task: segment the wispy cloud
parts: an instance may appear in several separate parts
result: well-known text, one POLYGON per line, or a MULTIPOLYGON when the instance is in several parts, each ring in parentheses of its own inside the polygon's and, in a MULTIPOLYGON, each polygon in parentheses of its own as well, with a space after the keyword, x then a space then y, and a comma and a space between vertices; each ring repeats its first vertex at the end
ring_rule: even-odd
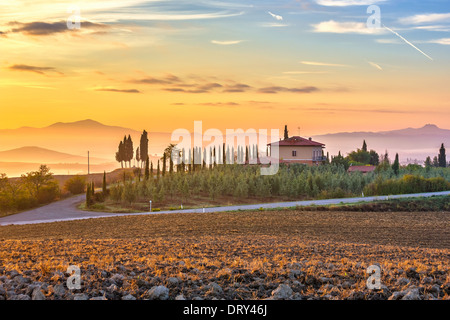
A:
POLYGON ((269 11, 268 14, 272 16, 272 17, 278 21, 283 21, 283 17, 280 15, 275 14, 269 11))
POLYGON ((428 43, 438 44, 445 45, 450 45, 450 38, 441 38, 443 39, 438 39, 426 41, 428 43))
POLYGON ((367 61, 369 64, 370 65, 375 68, 381 71, 383 70, 381 66, 376 63, 371 61, 367 61))
POLYGON ((409 110, 398 110, 392 109, 370 108, 357 108, 353 109, 349 108, 329 107, 321 108, 323 107, 310 107, 312 108, 307 108, 301 109, 306 111, 323 112, 334 112, 338 113, 342 112, 357 113, 372 113, 393 114, 409 114, 412 112, 409 110))
POLYGON ((44 67, 34 66, 21 64, 17 64, 8 67, 9 70, 26 72, 30 72, 39 74, 44 75, 50 72, 55 73, 61 74, 62 76, 62 73, 58 71, 53 67, 44 67))
POLYGON ((138 79, 134 79, 130 81, 130 82, 138 84, 159 85, 171 85, 175 84, 182 83, 181 79, 173 75, 167 75, 167 76, 159 78, 150 77, 146 77, 138 79))
MULTIPOLYGON (((15 22, 11 22, 7 25, 14 26, 8 33, 21 33, 26 35, 35 36, 44 36, 71 31, 74 31, 67 28, 67 21, 49 22, 36 21, 34 22, 25 23, 15 22)), ((111 27, 104 24, 95 23, 88 21, 82 21, 81 26, 82 30, 86 29, 103 30, 110 28, 111 27)))
POLYGON ((443 25, 419 25, 421 26, 416 26, 412 27, 412 29, 419 30, 423 30, 441 32, 450 32, 450 25, 447 26, 443 25))
POLYGON ((318 88, 310 86, 295 88, 297 87, 292 88, 276 85, 264 87, 255 87, 246 83, 239 82, 229 79, 220 79, 216 77, 213 82, 196 75, 192 75, 189 77, 182 78, 172 75, 164 77, 146 77, 139 79, 135 79, 127 82, 129 82, 137 84, 159 86, 161 90, 169 92, 178 93, 200 94, 205 93, 243 93, 247 92, 266 93, 288 92, 293 93, 311 93, 319 90, 318 88))
POLYGON ((107 88, 98 88, 94 90, 96 91, 107 92, 125 93, 142 93, 139 90, 135 89, 125 89, 107 88))
POLYGON ((223 45, 231 45, 238 44, 243 42, 243 40, 230 40, 224 41, 216 40, 212 40, 211 42, 212 44, 223 45))
POLYGON ((145 13, 141 13, 136 10, 130 10, 130 12, 125 12, 117 13, 113 12, 103 13, 99 13, 91 15, 92 19, 96 21, 107 22, 130 21, 176 21, 199 20, 204 20, 224 18, 240 16, 246 13, 244 11, 234 12, 226 11, 212 12, 208 12, 196 13, 191 11, 181 12, 163 12, 145 13))
POLYGON ((332 33, 345 34, 349 33, 358 34, 380 34, 385 32, 380 28, 368 28, 366 23, 358 22, 339 22, 332 20, 324 21, 317 24, 313 24, 313 31, 319 33, 332 33))
POLYGON ((326 71, 286 71, 282 73, 285 74, 293 75, 300 74, 327 74, 331 72, 326 71))
POLYGON ((245 84, 241 83, 236 83, 238 84, 228 85, 226 86, 223 92, 234 93, 244 92, 252 88, 250 85, 245 84))
POLYGON ((287 27, 290 25, 282 23, 270 22, 272 23, 265 23, 259 24, 263 27, 276 28, 287 27))
POLYGON ((387 0, 316 0, 316 3, 323 6, 345 7, 348 6, 363 6, 370 5, 382 2, 384 2, 387 0))
POLYGON ((449 22, 450 17, 450 13, 430 13, 426 14, 420 14, 402 18, 399 19, 399 22, 403 24, 422 24, 426 23, 445 22, 449 22))
POLYGON ((268 87, 262 88, 258 90, 259 93, 276 94, 280 92, 302 93, 310 93, 314 92, 319 91, 319 89, 315 87, 310 86, 310 87, 295 88, 291 88, 278 86, 271 86, 273 87, 268 87))
POLYGON ((378 43, 385 44, 402 44, 403 42, 397 39, 390 38, 386 39, 384 38, 380 38, 382 39, 378 39, 374 40, 378 43))
POLYGON ((300 63, 305 65, 320 66, 338 67, 350 67, 349 65, 341 64, 327 63, 323 62, 305 61, 301 61, 300 63))
POLYGON ((201 103, 198 105, 205 106, 222 107, 233 107, 238 106, 241 104, 234 102, 207 102, 205 103, 201 103))

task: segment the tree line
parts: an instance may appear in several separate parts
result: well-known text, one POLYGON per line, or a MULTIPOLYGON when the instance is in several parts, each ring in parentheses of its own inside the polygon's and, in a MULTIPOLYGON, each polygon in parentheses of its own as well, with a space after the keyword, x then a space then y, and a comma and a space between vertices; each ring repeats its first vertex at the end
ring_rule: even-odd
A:
POLYGON ((417 165, 401 166, 397 175, 391 166, 366 174, 359 173, 349 174, 343 165, 332 164, 320 166, 311 166, 300 164, 281 164, 279 172, 272 176, 260 176, 259 166, 235 165, 221 165, 189 172, 175 172, 153 176, 141 179, 137 176, 129 176, 121 182, 110 186, 110 201, 128 206, 138 202, 145 203, 152 199, 155 206, 173 202, 186 203, 191 199, 208 197, 211 201, 230 196, 236 199, 258 198, 261 202, 268 199, 291 200, 320 199, 339 198, 379 194, 392 194, 390 190, 399 194, 413 192, 441 191, 450 189, 450 170, 442 168, 434 168, 430 170, 417 165))
POLYGON ((439 154, 433 158, 433 161, 429 155, 426 159, 425 162, 425 167, 429 168, 432 167, 444 167, 449 166, 446 159, 446 150, 443 143, 442 143, 441 147, 439 150, 439 154))
MULTIPOLYGON (((334 164, 338 164, 342 165, 347 169, 353 165, 363 166, 365 165, 380 166, 384 168, 388 166, 391 166, 395 173, 398 175, 400 166, 398 153, 396 153, 394 162, 391 164, 387 150, 384 154, 380 155, 375 151, 373 150, 368 151, 367 145, 365 139, 363 142, 362 148, 351 152, 345 157, 339 152, 337 156, 333 156, 330 162, 334 164)), ((432 161, 430 156, 428 156, 425 161, 424 164, 426 168, 433 167, 439 167, 444 168, 448 166, 446 159, 446 152, 443 142, 442 144, 437 157, 436 155, 432 161)))
MULTIPOLYGON (((163 175, 167 172, 180 171, 193 171, 207 167, 211 168, 220 164, 227 164, 240 163, 238 164, 259 163, 259 158, 258 145, 251 145, 234 147, 223 143, 222 147, 216 146, 205 148, 195 147, 191 149, 180 149, 174 144, 170 144, 164 151, 162 156, 157 162, 157 174, 163 175), (177 159, 177 163, 174 163, 173 154, 177 159)), ((131 162, 135 159, 140 168, 146 167, 146 172, 153 172, 153 163, 149 160, 148 147, 148 133, 144 130, 141 136, 139 147, 134 151, 133 142, 130 135, 126 136, 119 144, 115 157, 116 161, 120 163, 122 168, 126 167, 131 168, 131 162)))
POLYGON ((24 174, 19 178, 8 178, 6 174, 0 174, 0 212, 13 212, 32 208, 40 205, 49 203, 57 199, 60 195, 60 190, 58 182, 54 178, 49 167, 45 165, 41 165, 37 171, 34 171, 24 174))

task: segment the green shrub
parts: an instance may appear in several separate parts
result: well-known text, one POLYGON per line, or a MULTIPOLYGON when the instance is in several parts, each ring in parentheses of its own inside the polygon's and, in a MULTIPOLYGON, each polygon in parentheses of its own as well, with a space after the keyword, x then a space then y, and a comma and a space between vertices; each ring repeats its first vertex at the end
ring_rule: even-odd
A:
POLYGON ((53 182, 49 183, 41 188, 37 193, 36 197, 39 204, 44 204, 49 203, 55 200, 60 194, 60 192, 58 184, 56 181, 51 181, 53 182))
POLYGON ((72 194, 75 195, 81 194, 85 192, 86 182, 86 181, 85 177, 79 176, 74 176, 65 182, 64 187, 64 188, 72 194))
POLYGON ((94 194, 94 201, 97 202, 103 202, 105 201, 105 197, 106 197, 104 193, 103 192, 103 191, 95 193, 94 194))
POLYGON ((375 182, 371 183, 364 188, 364 193, 369 196, 374 195, 404 194, 416 193, 435 192, 450 190, 450 182, 447 181, 442 177, 424 178, 423 176, 411 175, 406 175, 401 178, 384 180, 378 178, 375 182))
POLYGON ((122 193, 123 189, 122 185, 116 184, 117 185, 113 185, 110 189, 110 196, 113 201, 117 203, 118 203, 121 201, 122 197, 122 193))

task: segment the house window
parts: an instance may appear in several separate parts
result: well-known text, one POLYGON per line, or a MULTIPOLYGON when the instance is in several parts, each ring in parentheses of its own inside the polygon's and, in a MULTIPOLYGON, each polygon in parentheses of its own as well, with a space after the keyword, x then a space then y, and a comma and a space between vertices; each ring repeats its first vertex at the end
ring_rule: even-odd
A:
POLYGON ((292 151, 292 156, 295 157, 297 156, 297 151, 292 151))

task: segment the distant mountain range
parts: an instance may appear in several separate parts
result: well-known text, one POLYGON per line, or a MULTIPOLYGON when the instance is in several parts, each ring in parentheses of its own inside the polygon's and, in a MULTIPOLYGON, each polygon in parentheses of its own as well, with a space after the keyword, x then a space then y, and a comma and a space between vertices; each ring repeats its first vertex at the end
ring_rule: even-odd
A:
POLYGON ((336 155, 340 151, 344 155, 358 148, 361 148, 364 140, 367 142, 368 149, 372 149, 382 154, 387 150, 392 160, 397 152, 402 163, 406 163, 409 158, 410 164, 415 158, 420 162, 425 160, 427 156, 431 156, 432 158, 438 154, 442 142, 445 146, 450 147, 450 130, 440 128, 432 124, 428 124, 420 128, 409 128, 398 130, 375 132, 346 132, 321 135, 314 136, 313 139, 326 144, 326 150, 332 155, 336 155))
MULTIPOLYGON (((69 163, 73 164, 78 163, 83 164, 87 163, 87 156, 78 156, 42 148, 38 147, 23 147, 15 149, 6 151, 0 151, 0 162, 11 162, 34 163, 64 163, 68 164, 69 163)), ((110 162, 112 161, 100 158, 90 157, 90 164, 98 164, 110 162)))
MULTIPOLYGON (((131 135, 135 145, 134 148, 138 147, 142 131, 137 131, 132 129, 115 126, 109 126, 93 120, 84 120, 75 122, 65 123, 59 122, 43 128, 22 127, 17 129, 6 129, 0 130, 0 150, 7 150, 19 148, 26 146, 37 146, 41 148, 66 152, 72 155, 86 157, 89 150, 91 157, 105 159, 110 162, 114 162, 118 145, 125 135, 131 135)), ((159 153, 167 146, 161 141, 166 141, 168 136, 170 141, 170 133, 151 133, 149 144, 150 153, 159 153)))
MULTIPOLYGON (((116 126, 109 126, 93 120, 85 120, 75 122, 65 123, 59 122, 43 128, 24 127, 16 129, 0 129, 0 173, 5 172, 10 176, 27 171, 37 170, 39 164, 47 164, 51 165, 52 170, 57 168, 65 174, 69 171, 75 173, 87 173, 87 152, 90 151, 90 160, 92 172, 114 169, 120 167, 115 161, 115 154, 119 143, 125 135, 131 135, 135 149, 138 147, 142 131, 116 126)), ((324 143, 330 155, 336 155, 340 150, 343 155, 362 147, 363 140, 366 140, 367 146, 381 154, 387 151, 392 159, 398 152, 402 163, 411 162, 416 159, 420 162, 424 161, 427 156, 433 157, 437 155, 441 142, 450 147, 450 130, 439 128, 431 123, 420 128, 409 128, 398 130, 375 132, 347 132, 335 133, 313 136, 313 140, 324 143)), ((171 140, 171 133, 149 131, 149 151, 151 159, 155 163, 171 140)))

